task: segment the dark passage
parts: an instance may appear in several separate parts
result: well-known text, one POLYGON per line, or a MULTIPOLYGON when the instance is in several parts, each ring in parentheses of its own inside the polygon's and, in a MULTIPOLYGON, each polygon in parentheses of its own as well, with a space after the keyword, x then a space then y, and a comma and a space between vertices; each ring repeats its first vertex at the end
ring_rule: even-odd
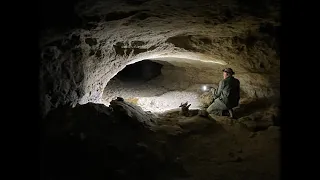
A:
POLYGON ((152 79, 160 75, 161 73, 161 69, 163 65, 149 60, 145 60, 132 64, 128 65, 114 77, 122 81, 129 82, 127 81, 134 82, 144 82, 152 79))

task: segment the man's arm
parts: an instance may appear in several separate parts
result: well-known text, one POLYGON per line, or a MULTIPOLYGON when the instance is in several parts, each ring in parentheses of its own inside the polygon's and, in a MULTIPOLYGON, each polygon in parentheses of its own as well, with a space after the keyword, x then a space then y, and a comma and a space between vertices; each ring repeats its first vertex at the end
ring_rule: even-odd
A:
POLYGON ((221 94, 222 90, 224 86, 224 81, 223 80, 219 82, 219 84, 218 91, 217 89, 213 95, 215 100, 216 99, 219 98, 221 94))

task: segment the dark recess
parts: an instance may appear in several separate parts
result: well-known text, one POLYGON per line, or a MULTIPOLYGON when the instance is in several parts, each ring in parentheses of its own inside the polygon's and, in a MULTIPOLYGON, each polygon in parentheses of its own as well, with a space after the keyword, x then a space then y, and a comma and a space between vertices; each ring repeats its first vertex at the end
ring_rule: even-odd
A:
POLYGON ((145 60, 132 64, 128 65, 114 77, 117 78, 122 81, 139 82, 144 82, 156 77, 161 74, 161 69, 163 65, 160 64, 149 60, 145 60))

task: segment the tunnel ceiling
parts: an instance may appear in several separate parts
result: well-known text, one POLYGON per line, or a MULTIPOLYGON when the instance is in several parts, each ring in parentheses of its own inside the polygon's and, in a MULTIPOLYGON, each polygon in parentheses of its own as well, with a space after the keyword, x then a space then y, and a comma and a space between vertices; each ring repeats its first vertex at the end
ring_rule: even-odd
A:
POLYGON ((243 89, 253 96, 264 96, 265 94, 278 88, 279 69, 280 63, 279 57, 278 34, 280 25, 279 20, 279 2, 270 0, 186 0, 182 1, 154 0, 85 0, 61 1, 45 0, 41 5, 41 9, 43 21, 39 43, 41 50, 40 85, 40 99, 44 114, 61 104, 75 105, 76 103, 99 102, 104 88, 109 80, 127 64, 145 59, 177 58, 198 61, 203 61, 218 69, 228 66, 235 70, 242 84, 243 89))

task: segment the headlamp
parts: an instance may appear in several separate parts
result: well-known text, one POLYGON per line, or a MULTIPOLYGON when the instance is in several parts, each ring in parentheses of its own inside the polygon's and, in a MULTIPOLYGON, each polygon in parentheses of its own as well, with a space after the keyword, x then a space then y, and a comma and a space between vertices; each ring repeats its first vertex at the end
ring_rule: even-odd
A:
POLYGON ((207 91, 208 89, 209 88, 205 85, 203 85, 202 88, 203 91, 207 91))

